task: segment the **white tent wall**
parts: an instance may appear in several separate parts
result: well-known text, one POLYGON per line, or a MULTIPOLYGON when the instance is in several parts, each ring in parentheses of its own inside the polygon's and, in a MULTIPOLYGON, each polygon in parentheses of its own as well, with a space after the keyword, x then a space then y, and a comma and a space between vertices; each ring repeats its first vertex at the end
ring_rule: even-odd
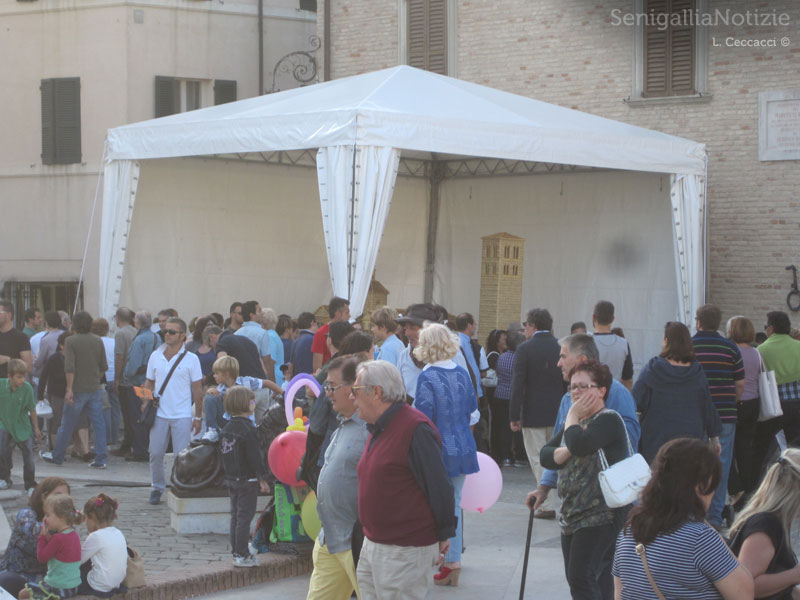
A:
MULTIPOLYGON (((442 184, 439 225, 437 238, 434 298, 453 312, 471 311, 478 319, 482 236, 505 232, 525 238, 522 309, 521 320, 529 308, 547 307, 553 316, 556 336, 567 335, 571 323, 582 319, 591 327, 591 314, 595 301, 606 298, 615 304, 617 317, 615 324, 623 328, 637 368, 660 351, 664 323, 679 315, 670 202, 670 176, 622 171, 592 172, 484 179, 449 179, 442 184)), ((488 332, 481 328, 481 337, 488 332)))
MULTIPOLYGON (((141 160, 141 174, 125 260, 125 267, 120 305, 157 310, 171 305, 188 318, 214 311, 224 312, 233 300, 257 299, 265 306, 294 315, 328 302, 332 292, 323 233, 316 169, 205 159, 141 160)), ((389 302, 394 306, 403 306, 422 298, 424 274, 427 201, 427 181, 398 177, 376 267, 376 276, 390 291, 389 302)))

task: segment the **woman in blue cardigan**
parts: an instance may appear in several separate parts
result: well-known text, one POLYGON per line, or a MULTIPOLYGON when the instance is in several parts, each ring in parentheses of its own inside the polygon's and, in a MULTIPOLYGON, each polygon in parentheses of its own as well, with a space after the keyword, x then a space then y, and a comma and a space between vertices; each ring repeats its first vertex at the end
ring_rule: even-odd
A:
POLYGON ((479 471, 475 442, 470 427, 470 416, 477 408, 477 397, 468 372, 453 361, 460 349, 459 339, 446 326, 436 323, 429 323, 420 331, 418 344, 414 350, 415 357, 425 365, 417 383, 414 406, 428 417, 435 425, 441 438, 444 463, 454 490, 455 509, 458 522, 455 536, 450 541, 450 547, 439 573, 434 575, 434 584, 457 586, 461 565, 462 533, 463 525, 460 516, 461 493, 466 475, 479 471))

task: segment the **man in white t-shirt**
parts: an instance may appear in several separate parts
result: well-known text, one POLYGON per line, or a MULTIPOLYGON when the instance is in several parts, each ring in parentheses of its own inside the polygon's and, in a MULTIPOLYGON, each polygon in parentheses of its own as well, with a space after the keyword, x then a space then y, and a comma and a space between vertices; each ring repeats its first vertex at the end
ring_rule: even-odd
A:
MULTIPOLYGON (((197 355, 186 350, 184 346, 187 328, 185 322, 176 316, 167 320, 164 332, 166 342, 151 354, 148 361, 145 386, 157 396, 172 367, 179 361, 160 397, 158 409, 154 424, 150 432, 149 457, 152 485, 149 504, 159 504, 166 485, 163 459, 171 435, 175 455, 188 446, 193 433, 198 434, 201 428, 201 416, 203 412, 202 371, 197 355), (192 408, 193 401, 196 406, 197 417, 193 417, 192 408)), ((141 406, 144 412, 147 401, 141 406)))

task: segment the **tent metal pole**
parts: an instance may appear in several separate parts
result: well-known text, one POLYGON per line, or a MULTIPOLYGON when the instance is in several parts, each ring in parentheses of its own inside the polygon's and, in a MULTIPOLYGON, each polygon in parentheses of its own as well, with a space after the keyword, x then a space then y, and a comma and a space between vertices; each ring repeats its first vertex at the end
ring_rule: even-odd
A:
POLYGON ((426 261, 424 285, 424 300, 427 304, 433 302, 433 294, 434 272, 436 253, 436 245, 439 215, 440 197, 440 185, 444 178, 446 170, 444 164, 434 160, 431 164, 430 177, 430 190, 428 220, 427 243, 426 261))
POLYGON ((258 66, 259 70, 258 77, 258 94, 259 96, 264 94, 264 49, 263 45, 264 41, 263 30, 264 27, 263 20, 264 13, 263 8, 263 0, 259 0, 258 3, 258 66))

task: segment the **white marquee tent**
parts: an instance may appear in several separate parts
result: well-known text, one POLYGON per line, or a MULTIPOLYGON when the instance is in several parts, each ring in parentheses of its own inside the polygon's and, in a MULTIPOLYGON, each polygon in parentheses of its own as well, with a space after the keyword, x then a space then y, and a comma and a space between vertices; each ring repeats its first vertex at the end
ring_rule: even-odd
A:
POLYGON ((706 155, 702 144, 405 66, 398 67, 115 128, 108 131, 105 154, 99 284, 99 315, 113 314, 119 302, 127 245, 140 171, 139 160, 184 157, 233 156, 284 151, 315 150, 322 219, 333 293, 351 299, 352 314, 359 314, 363 308, 381 240, 401 159, 428 160, 471 157, 669 174, 678 316, 684 323, 692 323, 694 311, 705 299, 705 211, 706 155))

